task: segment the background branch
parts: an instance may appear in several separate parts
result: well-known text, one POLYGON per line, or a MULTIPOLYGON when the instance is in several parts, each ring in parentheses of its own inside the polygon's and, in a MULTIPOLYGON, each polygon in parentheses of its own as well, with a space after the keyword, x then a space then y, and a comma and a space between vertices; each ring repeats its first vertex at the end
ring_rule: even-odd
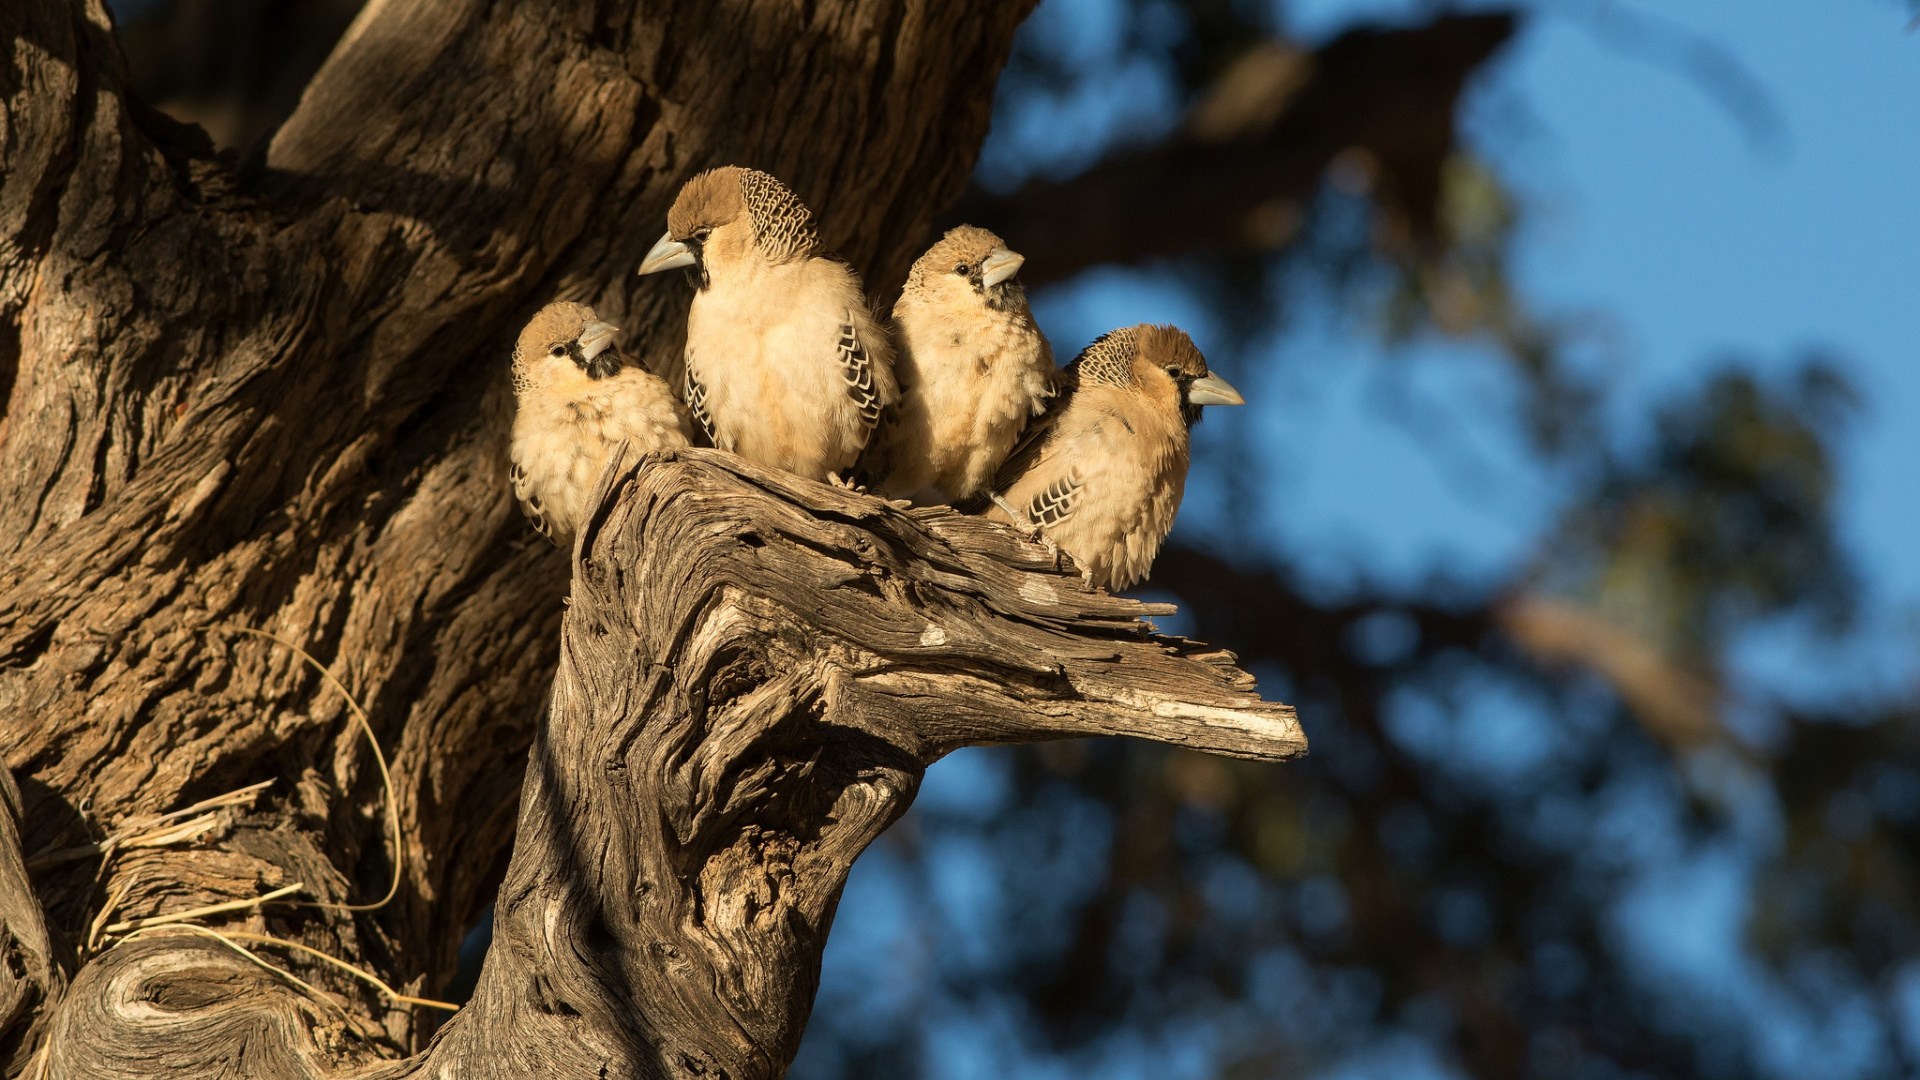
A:
POLYGON ((1092 265, 1137 263, 1199 251, 1264 252, 1283 246, 1306 219, 1305 205, 1318 190, 1329 163, 1343 151, 1358 150, 1378 199, 1409 242, 1434 238, 1441 167, 1453 149, 1456 103, 1464 82, 1515 32, 1516 18, 1507 13, 1444 16, 1413 29, 1349 31, 1313 53, 1271 44, 1245 52, 1202 98, 1179 133, 1154 145, 1124 150, 1066 181, 1037 179, 1006 195, 974 189, 941 218, 944 223, 988 223, 1028 258, 1021 275, 1030 285, 1065 279, 1092 265))

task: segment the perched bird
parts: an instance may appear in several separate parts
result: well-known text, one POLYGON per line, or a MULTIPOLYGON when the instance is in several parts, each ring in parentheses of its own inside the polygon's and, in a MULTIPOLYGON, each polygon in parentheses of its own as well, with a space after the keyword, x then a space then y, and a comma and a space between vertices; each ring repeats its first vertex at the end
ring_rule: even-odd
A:
POLYGON ((626 438, 640 452, 690 445, 688 421, 665 381, 625 359, 612 344, 617 328, 597 320, 589 306, 555 301, 537 312, 518 337, 511 364, 517 408, 511 434, 511 484, 524 512, 539 531, 560 546, 569 546, 613 447, 626 438))
POLYGON ((893 310, 900 402, 883 427, 882 463, 877 470, 888 492, 931 504, 961 500, 984 491, 1032 417, 1040 415, 1055 392, 1055 369, 1051 349, 1033 319, 1016 274, 1024 260, 989 230, 963 225, 952 229, 915 262, 893 310))
POLYGON ((648 253, 638 271, 643 275, 684 266, 696 288, 689 313, 685 361, 686 402, 718 448, 816 480, 843 480, 862 455, 881 416, 896 397, 889 342, 874 320, 856 271, 842 262, 820 254, 813 215, 789 189, 765 173, 730 165, 697 175, 685 183, 668 213, 668 231, 648 253))
POLYGON ((1221 377, 1209 373, 1204 357, 1185 332, 1174 327, 1143 324, 1110 332, 1090 344, 1066 370, 1062 396, 1030 430, 995 479, 988 516, 1012 521, 1072 556, 1090 584, 1122 589, 1145 577, 1178 512, 1189 462, 1189 429, 1199 421, 1202 405, 1243 405, 1243 397, 1221 377))

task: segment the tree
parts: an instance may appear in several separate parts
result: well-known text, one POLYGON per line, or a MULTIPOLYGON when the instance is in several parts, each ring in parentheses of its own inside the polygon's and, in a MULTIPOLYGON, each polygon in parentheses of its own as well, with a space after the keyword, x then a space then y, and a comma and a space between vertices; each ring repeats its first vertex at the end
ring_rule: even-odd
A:
MULTIPOLYGON (((1287 710, 1258 705, 1222 656, 1142 636, 1134 603, 1066 590, 982 526, 938 514, 921 523, 830 493, 810 525, 789 481, 693 456, 625 472, 602 540, 656 561, 598 568, 575 594, 564 641, 597 657, 563 666, 546 735, 534 743, 568 585, 563 562, 523 530, 506 490, 501 450, 509 408, 502 344, 525 313, 555 295, 582 298, 639 333, 646 359, 670 371, 682 296, 634 287, 632 271, 681 181, 701 167, 747 159, 788 179, 820 213, 827 241, 878 280, 897 280, 971 167, 1021 2, 980 9, 907 4, 571 6, 377 5, 361 13, 260 157, 244 168, 132 95, 109 15, 99 4, 34 0, 0 14, 10 48, 0 191, 0 442, 13 512, 0 529, 0 706, 8 715, 5 831, 0 831, 0 1030, 12 1075, 328 1074, 418 1046, 425 1032, 407 999, 446 980, 459 937, 500 877, 576 906, 587 955, 538 959, 517 979, 503 951, 477 1002, 413 1068, 598 1063, 602 1075, 778 1075, 795 1047, 834 898, 851 857, 901 809, 926 761, 965 741, 1129 729, 1260 756, 1299 752, 1287 710), (522 751, 534 742, 518 863, 505 867, 522 751), (229 946, 265 939, 309 985, 304 992, 229 946), (392 766, 365 755, 337 685, 365 705, 370 736, 394 748, 392 766), (576 844, 589 825, 631 833, 621 866, 576 844), (229 931, 226 940, 162 931, 190 912, 229 931), (608 775, 577 756, 618 730, 608 775), (617 777, 622 753, 654 754, 645 780, 617 777), (358 981, 322 958, 381 972, 386 982, 358 981), (951 619, 939 628, 897 624, 914 610, 951 619), (708 950, 637 935, 700 934, 708 950), (392 906, 364 902, 397 874, 392 906), (893 700, 948 703, 931 718, 893 700), (335 657, 318 680, 301 653, 335 657)), ((506 905, 502 936, 557 949, 547 908, 506 905)))
MULTIPOLYGON (((1583 379, 1581 325, 1531 313, 1503 270, 1520 205, 1453 134, 1460 91, 1522 24, 1500 12, 1358 28, 1314 48, 1287 39, 1273 6, 1205 0, 1116 0, 1122 58, 1167 73, 1178 122, 1116 137, 1031 178, 998 150, 962 195, 992 105, 1016 132, 1022 107, 1098 83, 1045 13, 1014 38, 1027 4, 963 14, 897 4, 566 6, 539 13, 375 4, 318 69, 358 0, 116 0, 125 65, 98 7, 35 0, 0 11, 12 52, 0 140, 0 478, 17 510, 0 518, 0 748, 21 784, 0 830, 0 917, 14 941, 0 970, 0 1058, 17 1074, 45 1042, 49 1006, 112 923, 302 884, 333 901, 374 902, 402 869, 394 902, 363 913, 270 906, 200 920, 283 937, 384 977, 391 994, 286 946, 234 938, 345 1003, 349 1021, 205 937, 165 942, 284 1016, 310 1015, 340 1059, 419 1048, 443 1014, 399 999, 445 995, 457 944, 507 878, 515 802, 566 622, 569 656, 614 648, 561 605, 569 569, 517 523, 498 465, 508 401, 500 371, 512 327, 554 295, 590 301, 671 377, 685 295, 629 277, 681 176, 710 163, 757 163, 792 181, 883 301, 934 221, 991 224, 1027 255, 1031 282, 1144 258, 1251 341, 1305 301, 1351 303, 1392 343, 1432 333, 1483 341, 1508 362, 1517 426, 1577 490, 1539 553, 1506 582, 1356 583, 1332 596, 1255 538, 1181 530, 1149 584, 1306 714, 1317 753, 1288 769, 1220 761, 1138 740, 1054 743, 998 754, 1009 792, 988 814, 908 820, 865 865, 935 864, 942 842, 981 840, 1000 862, 1012 920, 985 967, 924 965, 909 999, 882 1017, 830 984, 796 1075, 901 1075, 957 1002, 1003 1009, 1063 1056, 1189 1029, 1219 1040, 1222 1075, 1307 1073, 1368 1042, 1411 1033, 1475 1076, 1726 1075, 1753 1067, 1740 1033, 1672 1004, 1619 954, 1611 921, 1633 872, 1602 832, 1625 805, 1700 845, 1723 842, 1772 799, 1785 837, 1753 878, 1755 971, 1812 1017, 1891 1032, 1914 920, 1920 762, 1909 703, 1836 703, 1831 716, 1778 704, 1774 742, 1727 730, 1722 672, 1728 641, 1767 616, 1842 624, 1856 587, 1833 535, 1831 444, 1849 416, 1846 389, 1823 359, 1796 380, 1757 379, 1739 362, 1665 406, 1647 446, 1620 446, 1596 420, 1604 389, 1583 379), (1516 774, 1475 761, 1490 697, 1550 728, 1549 752, 1516 774), (322 658, 391 749, 403 858, 390 856, 386 791, 344 696, 287 646, 238 628, 263 629, 322 658)), ((970 551, 976 572, 1035 581, 1034 569, 951 521, 847 516, 696 453, 622 475, 583 569, 611 566, 627 525, 701 520, 634 500, 639 490, 728 490, 767 536, 832 536, 831 589, 923 577, 926 551, 970 551)), ((746 753, 766 775, 732 788, 753 808, 841 784, 864 754, 911 782, 920 751, 881 739, 794 747, 793 721, 746 753)), ((583 689, 577 714, 533 761, 566 767, 609 713, 583 689)), ((801 1018, 771 1006, 744 1022, 775 1065, 801 1018)), ((847 854, 911 797, 911 784, 833 842, 847 854)), ((753 898, 829 895, 842 866, 753 898)), ((710 845, 764 825, 754 812, 699 826, 710 845)), ((1223 416, 1201 441, 1240 453, 1246 430, 1223 416)), ((1681 41, 1674 55, 1737 74, 1706 42, 1681 41)), ((925 886, 911 895, 928 937, 947 929, 925 886)), ((1231 372, 1258 352, 1214 341, 1208 358, 1231 372)), ((781 991, 761 1003, 807 998, 804 962, 781 991)), ((779 952, 789 961, 824 923, 802 923, 779 952)), ((535 1001, 605 1001, 569 982, 535 1001)), ((115 962, 157 945, 158 929, 108 953, 115 962)), ((743 551, 713 538, 714 562, 739 570, 743 551)), ((905 966, 888 953, 841 980, 905 966)), ((645 605, 618 635, 652 634, 645 605)), ((567 850, 552 827, 527 852, 567 850)))

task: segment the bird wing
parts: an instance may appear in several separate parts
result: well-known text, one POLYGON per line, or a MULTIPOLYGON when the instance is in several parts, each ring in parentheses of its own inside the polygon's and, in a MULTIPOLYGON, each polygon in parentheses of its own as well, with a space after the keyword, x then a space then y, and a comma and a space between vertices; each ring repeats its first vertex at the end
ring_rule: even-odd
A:
POLYGON ((709 444, 719 447, 707 405, 707 389, 696 373, 693 363, 692 349, 688 347, 684 367, 684 389, 686 404, 694 422, 705 435, 709 444))
POLYGON ((544 507, 538 495, 532 492, 530 482, 525 470, 517 460, 510 464, 510 484, 523 513, 538 532, 551 542, 558 543, 553 534, 551 525, 545 513, 544 507))
POLYGON ((1032 497, 1024 511, 1029 523, 1038 526, 1056 525, 1066 520, 1073 512, 1083 487, 1082 481, 1075 470, 1071 469, 1055 479, 1044 489, 1032 497))
MULTIPOLYGON (((1070 366, 1056 374, 1053 391, 1043 412, 1031 420, 1003 463, 996 472, 987 492, 955 503, 954 508, 963 513, 981 513, 991 504, 992 496, 1006 492, 1020 478, 1049 460, 1057 449, 1056 430, 1060 418, 1074 397, 1077 386, 1074 369, 1070 366)), ((1048 508, 1058 512, 1044 522, 1034 515, 1039 503, 1072 477, 1062 477, 1034 498, 1034 505, 1023 509, 1035 523, 1050 523, 1062 520, 1071 511, 1073 500, 1079 489, 1078 480, 1072 481, 1068 490, 1064 488, 1050 500, 1048 508)))
POLYGON ((898 432, 898 409, 885 409, 876 428, 869 433, 867 441, 849 472, 851 478, 857 485, 871 489, 881 486, 888 479, 894 456, 899 452, 896 443, 898 432))
POLYGON ((881 420, 882 402, 876 382, 874 365, 868 348, 861 340, 852 310, 847 308, 837 344, 841 372, 849 394, 860 410, 863 429, 863 447, 881 420))

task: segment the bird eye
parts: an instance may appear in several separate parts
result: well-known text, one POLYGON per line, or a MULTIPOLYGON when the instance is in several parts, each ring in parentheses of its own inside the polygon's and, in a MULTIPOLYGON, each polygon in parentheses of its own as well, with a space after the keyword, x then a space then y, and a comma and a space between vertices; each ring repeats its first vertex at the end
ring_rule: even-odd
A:
POLYGON ((562 343, 554 343, 550 349, 550 355, 557 358, 566 356, 568 352, 568 346, 562 343))
POLYGON ((695 243, 702 243, 706 242, 710 235, 711 229, 707 227, 696 229, 691 238, 695 243))
POLYGON ((970 272, 970 268, 969 264, 963 262, 955 267, 954 273, 963 276, 967 276, 970 272))
POLYGON ((1183 373, 1179 367, 1174 365, 1170 365, 1165 368, 1168 375, 1176 380, 1180 379, 1183 373))

